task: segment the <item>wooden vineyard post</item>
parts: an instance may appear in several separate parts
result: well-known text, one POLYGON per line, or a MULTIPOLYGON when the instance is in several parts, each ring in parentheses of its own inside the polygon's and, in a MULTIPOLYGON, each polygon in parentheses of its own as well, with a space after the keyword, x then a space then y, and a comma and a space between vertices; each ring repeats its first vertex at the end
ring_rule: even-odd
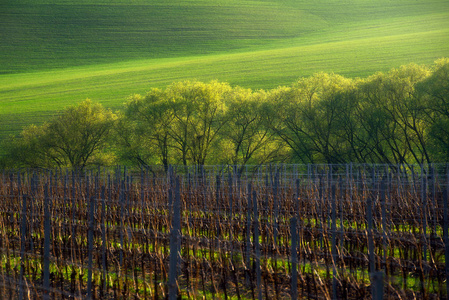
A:
POLYGON ((68 236, 67 228, 66 224, 68 223, 67 220, 67 211, 66 213, 67 206, 67 202, 68 194, 67 196, 68 188, 68 170, 66 170, 66 173, 64 177, 63 196, 63 209, 62 211, 63 215, 63 219, 64 221, 62 225, 63 226, 62 231, 64 236, 68 236))
POLYGON ((387 222, 386 217, 387 219, 386 200, 386 194, 385 196, 386 187, 385 178, 381 183, 381 194, 380 199, 381 203, 382 225, 382 232, 383 262, 383 268, 385 272, 385 273, 388 277, 387 262, 387 246, 388 248, 387 232, 389 232, 389 228, 387 226, 387 222))
POLYGON ((220 192, 221 180, 220 175, 217 174, 216 177, 216 192, 215 190, 216 206, 217 214, 219 217, 217 217, 215 223, 216 231, 215 236, 216 234, 217 245, 219 248, 220 236, 221 232, 220 231, 220 208, 220 192))
MULTIPOLYGON (((340 205, 340 241, 339 245, 341 250, 339 255, 339 259, 340 271, 344 269, 345 262, 344 261, 344 246, 345 234, 344 219, 344 215, 345 211, 344 204, 347 196, 346 194, 347 184, 345 187, 342 176, 341 178, 340 176, 339 185, 339 189, 340 193, 339 197, 340 205), (343 269, 342 267, 343 264, 343 269)), ((341 278, 345 277, 344 276, 343 272, 341 272, 340 273, 341 278)))
POLYGON ((383 286, 383 281, 384 273, 380 271, 378 272, 374 272, 372 275, 373 294, 372 299, 375 300, 382 300, 383 298, 384 289, 383 286))
POLYGON ((369 262, 369 270, 371 282, 372 299, 378 300, 383 298, 383 272, 376 272, 375 255, 374 250, 373 221, 373 207, 376 207, 375 203, 376 201, 376 188, 377 184, 375 175, 375 171, 373 168, 371 181, 372 179, 371 191, 368 196, 367 203, 367 215, 368 227, 367 225, 368 233, 368 240, 369 262))
POLYGON ((76 187, 75 182, 76 184, 75 177, 75 171, 72 171, 71 190, 72 188, 71 199, 72 204, 71 207, 72 214, 71 231, 71 246, 70 244, 71 250, 71 261, 72 265, 73 265, 76 259, 76 253, 74 249, 75 249, 76 243, 76 229, 77 225, 76 218, 76 199, 75 201, 76 193, 76 187))
POLYGON ((50 198, 48 192, 48 184, 45 184, 44 191, 44 238, 43 261, 43 299, 45 300, 50 299, 50 251, 51 231, 51 227, 50 202, 50 198))
POLYGON ((231 250, 230 249, 231 255, 231 260, 233 260, 233 212, 233 182, 231 173, 229 171, 228 176, 228 184, 229 204, 229 238, 231 250))
MULTIPOLYGON (((369 265, 369 271, 371 279, 372 287, 372 295, 374 299, 374 283, 373 285, 374 280, 373 276, 375 271, 375 261, 374 252, 373 231, 372 208, 372 201, 374 197, 374 191, 372 190, 369 194, 367 200, 366 206, 367 222, 368 253, 369 265)), ((372 189, 374 189, 374 185, 373 184, 372 189)))
POLYGON ((26 236, 27 214, 27 195, 24 194, 22 198, 23 198, 22 207, 22 214, 21 235, 21 257, 19 285, 19 300, 23 299, 23 289, 25 284, 24 281, 24 273, 25 263, 24 265, 25 257, 25 252, 26 236))
POLYGON ((102 277, 102 281, 103 286, 102 290, 106 293, 107 283, 106 281, 108 276, 107 275, 106 263, 107 259, 106 252, 106 226, 107 222, 106 215, 105 194, 105 186, 102 186, 101 191, 101 222, 102 244, 102 270, 103 268, 102 277))
POLYGON ((180 184, 179 177, 176 177, 175 182, 175 194, 173 206, 173 211, 172 228, 170 236, 170 250, 169 273, 169 280, 168 285, 169 289, 168 296, 170 300, 177 299, 178 293, 177 283, 177 279, 178 263, 179 259, 178 249, 180 249, 181 236, 181 216, 180 193, 180 184))
POLYGON ((295 176, 295 192, 294 197, 295 203, 295 211, 296 209, 294 216, 295 214, 298 218, 299 221, 300 219, 300 184, 300 180, 301 179, 297 178, 297 173, 295 176))
MULTIPOLYGON (((30 237, 32 236, 34 221, 34 212, 33 199, 35 199, 36 195, 36 185, 37 177, 34 171, 33 174, 31 178, 31 187, 30 204, 29 202, 30 208, 30 219, 29 217, 30 222, 29 233, 28 233, 30 237)), ((33 239, 30 238, 30 252, 33 253, 34 251, 34 244, 33 239)))
POLYGON ((291 298, 292 300, 296 300, 298 296, 298 285, 297 287, 298 277, 297 267, 298 263, 297 250, 298 241, 297 222, 297 218, 293 217, 290 221, 291 243, 291 256, 292 264, 291 273, 292 271, 291 278, 291 298))
POLYGON ((333 267, 332 269, 333 273, 332 276, 332 297, 333 299, 337 299, 337 271, 336 267, 337 261, 336 237, 337 233, 336 218, 336 187, 334 183, 333 182, 331 188, 332 196, 331 194, 332 205, 332 209, 331 216, 332 220, 331 231, 331 237, 332 246, 331 244, 332 250, 331 248, 332 256, 332 263, 333 267))
POLYGON ((274 216, 272 223, 274 220, 274 231, 273 235, 274 245, 274 250, 276 253, 279 228, 279 200, 278 196, 279 180, 279 174, 277 171, 274 176, 273 195, 274 216))
POLYGON ((445 248, 445 263, 446 283, 446 297, 449 297, 449 246, 448 225, 449 220, 448 217, 448 212, 449 190, 449 170, 447 170, 447 176, 446 189, 444 190, 443 201, 444 216, 443 225, 443 236, 445 248))
POLYGON ((262 299, 261 275, 261 267, 260 263, 261 257, 261 253, 259 239, 259 216, 257 198, 257 192, 253 190, 253 217, 254 217, 253 221, 254 233, 255 255, 256 282, 257 291, 258 299, 262 299))
POLYGON ((146 173, 144 171, 142 167, 140 175, 140 204, 141 208, 140 213, 140 219, 143 223, 144 210, 144 206, 145 190, 144 191, 146 173))
POLYGON ((123 232, 124 228, 124 221, 125 215, 124 217, 125 207, 125 183, 124 179, 121 183, 120 194, 119 192, 120 213, 120 224, 119 231, 120 239, 119 260, 119 266, 120 266, 119 270, 119 275, 121 275, 121 271, 123 268, 123 260, 124 252, 123 254, 124 244, 124 236, 123 232))
POLYGON ((423 166, 421 166, 421 170, 422 182, 421 186, 422 208, 422 215, 423 237, 423 259, 425 263, 427 260, 427 179, 424 170, 423 166))
POLYGON ((245 272, 246 284, 249 288, 251 284, 250 273, 250 265, 251 243, 251 215, 252 205, 251 201, 252 189, 251 183, 248 183, 247 200, 247 211, 246 222, 247 220, 246 228, 245 245, 246 243, 245 251, 246 249, 245 262, 245 272))
MULTIPOLYGON (((431 163, 429 173, 430 177, 429 190, 430 193, 429 198, 431 202, 430 205, 433 209, 437 209, 436 194, 436 180, 437 180, 434 167, 431 163)), ((437 229, 437 217, 432 213, 430 213, 431 219, 432 222, 433 220, 433 226, 431 230, 431 235, 436 235, 437 229)), ((433 244, 431 241, 429 244, 430 249, 428 250, 433 253, 433 244)), ((431 264, 433 265, 434 261, 430 260, 431 264)))
POLYGON ((324 213, 324 205, 323 207, 324 200, 323 189, 324 191, 323 185, 324 187, 324 179, 323 181, 324 174, 320 173, 318 173, 319 185, 317 204, 317 218, 316 223, 318 230, 322 232, 319 236, 320 247, 322 250, 323 246, 324 225, 325 224, 324 213))
POLYGON ((92 272, 93 254, 93 250, 94 228, 94 224, 95 202, 95 196, 90 196, 89 191, 89 178, 87 178, 86 189, 87 189, 86 194, 86 199, 88 202, 89 211, 88 212, 88 267, 87 290, 87 299, 92 299, 92 272))

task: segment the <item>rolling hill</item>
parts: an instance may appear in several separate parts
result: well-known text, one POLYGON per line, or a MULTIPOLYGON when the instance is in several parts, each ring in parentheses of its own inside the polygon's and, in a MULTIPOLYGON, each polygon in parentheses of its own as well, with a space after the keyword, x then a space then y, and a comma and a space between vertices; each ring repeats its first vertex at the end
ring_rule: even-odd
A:
POLYGON ((205 81, 215 79, 246 87, 267 89, 289 84, 299 77, 308 76, 318 71, 333 72, 352 77, 362 77, 408 63, 428 64, 441 57, 449 56, 449 2, 445 0, 426 1, 422 0, 348 0, 344 1, 328 0, 309 1, 301 0, 220 0, 216 1, 196 0, 111 0, 81 0, 77 1, 59 0, 7 0, 0 3, 0 139, 19 132, 23 125, 40 122, 67 106, 88 98, 117 110, 131 93, 143 93, 152 87, 163 87, 174 81, 194 78, 205 81))

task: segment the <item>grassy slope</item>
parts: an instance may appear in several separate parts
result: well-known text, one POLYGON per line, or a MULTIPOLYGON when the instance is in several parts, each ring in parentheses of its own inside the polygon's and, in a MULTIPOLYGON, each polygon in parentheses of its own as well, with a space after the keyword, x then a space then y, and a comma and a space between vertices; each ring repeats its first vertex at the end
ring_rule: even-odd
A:
POLYGON ((198 0, 194 1, 182 0, 123 1, 117 0, 109 2, 95 0, 85 1, 30 1, 26 5, 20 0, 6 6, 2 18, 2 27, 6 33, 0 50, 3 60, 0 72, 7 73, 65 66, 80 65, 145 58, 173 57, 208 54, 235 50, 263 44, 270 40, 283 39, 297 36, 299 32, 308 32, 324 26, 323 21, 318 19, 312 14, 304 13, 297 9, 289 10, 273 1, 238 1, 228 0, 210 1, 198 0), (296 22, 300 17, 302 22, 296 22))
POLYGON ((209 1, 193 0, 173 1, 106 1, 94 0, 72 1, 20 1, 0 5, 0 74, 0 128, 0 139, 10 133, 17 133, 23 125, 41 122, 65 106, 90 98, 117 109, 131 93, 142 93, 154 86, 164 86, 174 81, 195 78, 201 80, 216 79, 252 88, 270 88, 290 83, 300 76, 307 76, 319 71, 334 72, 349 76, 366 76, 378 70, 383 71, 409 62, 430 63, 437 58, 449 55, 449 3, 445 0, 436 1, 410 0, 386 1, 351 0, 347 1, 299 1, 295 0, 235 1, 231 0, 209 1))

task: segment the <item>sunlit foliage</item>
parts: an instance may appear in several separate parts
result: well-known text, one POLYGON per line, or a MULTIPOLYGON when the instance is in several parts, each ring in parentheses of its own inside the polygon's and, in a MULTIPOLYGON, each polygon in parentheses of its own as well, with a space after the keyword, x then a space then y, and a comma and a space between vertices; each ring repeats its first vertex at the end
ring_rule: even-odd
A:
POLYGON ((318 73, 310 77, 299 79, 290 86, 283 86, 270 90, 251 90, 221 82, 182 81, 173 83, 164 89, 153 88, 144 96, 136 94, 129 97, 118 117, 98 104, 93 104, 88 100, 67 109, 59 115, 41 126, 28 126, 6 146, 8 154, 2 163, 7 166, 48 167, 73 167, 82 169, 87 166, 120 163, 139 166, 180 164, 185 165, 228 164, 239 165, 275 162, 300 163, 346 163, 351 162, 400 164, 449 162, 449 59, 440 59, 432 66, 408 65, 383 73, 379 72, 365 79, 350 79, 336 74, 318 73))

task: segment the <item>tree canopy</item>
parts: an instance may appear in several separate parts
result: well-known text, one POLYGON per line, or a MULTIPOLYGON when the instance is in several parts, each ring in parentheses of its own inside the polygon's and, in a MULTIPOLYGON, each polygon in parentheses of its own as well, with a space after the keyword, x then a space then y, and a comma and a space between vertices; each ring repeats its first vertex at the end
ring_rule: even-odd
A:
POLYGON ((70 167, 83 169, 89 166, 122 163, 141 166, 161 164, 167 168, 169 164, 229 164, 238 165, 274 162, 299 163, 376 163, 403 164, 449 162, 449 59, 439 59, 431 67, 412 64, 393 69, 386 73, 377 73, 367 78, 348 78, 335 74, 318 73, 308 78, 299 79, 291 85, 268 90, 252 90, 216 81, 207 82, 189 81, 176 82, 163 89, 153 88, 145 95, 131 95, 121 111, 116 114, 89 100, 68 108, 56 117, 39 126, 27 126, 18 137, 13 137, 5 147, 7 154, 3 159, 3 165, 22 167, 70 167))
POLYGON ((51 168, 52 167, 69 167, 81 170, 90 165, 104 165, 113 154, 104 152, 109 134, 114 125, 117 116, 99 104, 93 104, 90 100, 86 100, 78 105, 69 107, 59 115, 40 126, 33 125, 25 128, 19 138, 13 138, 9 145, 9 161, 13 164, 19 166, 51 168))

